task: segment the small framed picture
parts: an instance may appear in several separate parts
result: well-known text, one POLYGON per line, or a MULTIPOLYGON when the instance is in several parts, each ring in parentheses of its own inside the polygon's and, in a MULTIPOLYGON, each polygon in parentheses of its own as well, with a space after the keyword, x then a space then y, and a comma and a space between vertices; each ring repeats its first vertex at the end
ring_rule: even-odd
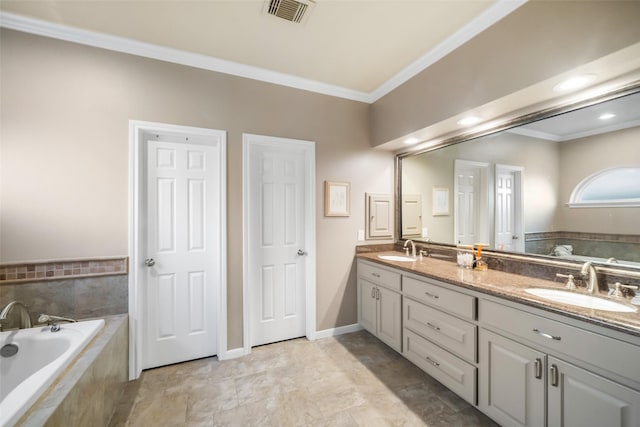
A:
POLYGON ((348 182, 325 181, 325 216, 350 216, 350 183, 348 182))
POLYGON ((449 188, 437 188, 433 187, 432 216, 445 216, 449 215, 449 188))

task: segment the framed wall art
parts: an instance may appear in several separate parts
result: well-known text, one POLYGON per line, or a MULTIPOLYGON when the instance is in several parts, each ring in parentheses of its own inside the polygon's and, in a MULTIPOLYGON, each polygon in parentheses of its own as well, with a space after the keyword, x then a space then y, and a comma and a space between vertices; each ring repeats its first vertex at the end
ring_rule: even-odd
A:
POLYGON ((325 181, 325 199, 324 203, 325 211, 325 216, 350 216, 350 183, 348 182, 325 181))

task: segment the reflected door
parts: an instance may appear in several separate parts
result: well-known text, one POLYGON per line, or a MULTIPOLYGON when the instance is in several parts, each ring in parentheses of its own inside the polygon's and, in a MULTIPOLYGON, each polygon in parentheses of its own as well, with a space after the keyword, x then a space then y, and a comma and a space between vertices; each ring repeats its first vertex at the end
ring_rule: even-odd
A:
POLYGON ((455 162, 455 189, 456 193, 454 210, 455 218, 455 243, 462 244, 489 243, 488 202, 488 190, 487 185, 489 164, 459 160, 455 162))
POLYGON ((159 135, 158 140, 147 142, 147 253, 146 324, 146 341, 144 369, 209 356, 216 354, 217 330, 215 309, 218 295, 221 252, 219 244, 221 236, 221 180, 219 174, 221 159, 221 141, 203 141, 199 145, 192 137, 188 144, 185 138, 159 135))

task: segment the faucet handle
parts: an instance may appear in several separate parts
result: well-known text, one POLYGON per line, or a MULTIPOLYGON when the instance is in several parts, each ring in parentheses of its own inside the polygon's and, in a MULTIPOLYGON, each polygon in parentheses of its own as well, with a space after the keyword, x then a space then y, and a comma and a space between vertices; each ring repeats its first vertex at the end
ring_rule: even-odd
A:
POLYGON ((633 290, 638 290, 639 288, 638 286, 634 285, 629 285, 623 284, 619 282, 615 282, 615 290, 610 291, 610 296, 613 298, 624 298, 624 293, 626 289, 633 290))
POLYGON ((557 272, 556 277, 565 278, 567 278, 567 281, 565 287, 567 289, 573 290, 577 289, 576 285, 574 281, 574 276, 571 274, 564 274, 558 273, 557 272))

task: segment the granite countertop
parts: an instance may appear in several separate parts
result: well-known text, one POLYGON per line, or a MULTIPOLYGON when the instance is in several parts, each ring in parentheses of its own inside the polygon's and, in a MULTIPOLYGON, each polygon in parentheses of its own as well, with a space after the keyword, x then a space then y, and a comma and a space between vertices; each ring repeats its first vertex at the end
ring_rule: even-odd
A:
MULTIPOLYGON (((636 312, 631 313, 615 312, 585 308, 550 301, 525 292, 525 288, 538 288, 563 289, 563 283, 540 279, 493 270, 477 271, 460 268, 454 262, 428 257, 411 262, 401 262, 382 260, 377 255, 404 255, 396 251, 357 253, 357 258, 396 268, 400 270, 443 281, 460 287, 503 298, 555 313, 567 316, 594 324, 634 335, 640 336, 640 306, 629 305, 629 298, 616 301, 636 308, 636 312)), ((599 297, 608 298, 605 292, 600 292, 599 297)))

